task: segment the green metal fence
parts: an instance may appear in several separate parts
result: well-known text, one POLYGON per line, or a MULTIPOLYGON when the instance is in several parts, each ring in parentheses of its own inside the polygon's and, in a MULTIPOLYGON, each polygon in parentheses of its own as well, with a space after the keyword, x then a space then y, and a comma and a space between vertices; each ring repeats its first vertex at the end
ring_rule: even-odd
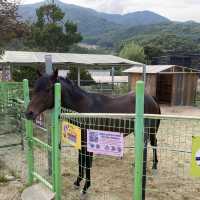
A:
MULTIPOLYGON (((134 142, 133 129, 132 127, 135 119, 135 115, 131 114, 123 114, 93 113, 66 113, 65 109, 62 108, 61 115, 61 121, 66 121, 72 124, 81 128, 82 132, 86 129, 101 130, 118 132, 125 133, 130 133, 124 140, 124 151, 125 153, 123 158, 111 156, 101 155, 94 155, 93 162, 91 169, 91 188, 87 191, 89 198, 96 200, 99 199, 105 200, 112 199, 119 199, 128 200, 132 199, 134 188, 133 180, 134 174, 134 142)), ((74 199, 79 199, 80 195, 79 191, 75 191, 72 186, 74 182, 78 175, 78 151, 73 147, 71 145, 62 143, 62 148, 61 171, 63 176, 62 179, 63 184, 62 187, 62 191, 63 199, 71 200, 74 199)), ((86 169, 85 163, 84 159, 81 164, 86 169)), ((82 182, 87 181, 85 177, 82 182)), ((86 151, 81 153, 86 155, 86 151)))
MULTIPOLYGON (((110 156, 95 155, 93 165, 91 169, 92 173, 92 185, 88 192, 91 199, 96 200, 109 200, 113 199, 134 200, 144 200, 159 199, 166 200, 170 199, 174 200, 193 199, 199 199, 200 180, 190 176, 190 171, 192 140, 192 136, 200 136, 200 118, 188 117, 143 114, 144 110, 144 85, 142 81, 137 84, 136 114, 80 113, 70 113, 65 109, 60 107, 60 90, 58 85, 56 85, 55 96, 55 107, 51 116, 46 121, 47 126, 45 130, 47 130, 45 134, 40 132, 37 127, 33 130, 32 126, 35 126, 29 121, 26 122, 28 146, 29 183, 31 184, 34 178, 42 182, 56 193, 56 199, 60 199, 75 200, 80 198, 79 191, 73 190, 73 184, 78 174, 78 159, 77 150, 69 144, 60 143, 61 134, 59 130, 59 123, 66 121, 81 128, 82 130, 89 129, 113 131, 129 134, 124 140, 124 154, 123 158, 118 158, 110 156), (152 128, 153 125, 144 127, 144 121, 150 119, 160 119, 160 126, 157 135, 158 145, 157 149, 158 157, 158 170, 152 170, 153 158, 152 147, 149 143, 145 147, 144 140, 144 135, 146 130, 152 128), (48 133, 52 136, 50 145, 48 142, 48 133), (52 174, 49 175, 49 166, 52 166, 52 174), (52 165, 49 162, 49 152, 52 160, 52 165)), ((26 98, 28 95, 28 88, 26 80, 25 83, 26 98)), ((28 97, 25 101, 27 106, 29 101, 28 97)))
POLYGON ((24 109, 23 94, 23 84, 19 82, 0 82, 0 128, 1 126, 0 135, 1 137, 0 148, 4 148, 12 146, 21 145, 23 149, 23 137, 24 133, 23 114, 24 109), (9 140, 8 137, 12 139, 9 140))
POLYGON ((20 189, 24 187, 26 176, 25 172, 26 172, 24 152, 24 133, 25 135, 24 119, 23 112, 24 114, 23 89, 23 82, 0 82, 0 185, 1 189, 0 195, 0 199, 18 199, 19 194, 16 188, 20 189), (8 192, 8 188, 13 192, 8 192), (17 183, 15 188, 14 182, 17 183))
MULTIPOLYGON (((155 115, 147 115, 145 114, 143 118, 142 114, 139 119, 140 121, 148 119, 160 119, 160 127, 157 134, 158 145, 157 149, 158 157, 158 170, 152 170, 153 160, 153 152, 152 147, 148 142, 147 151, 147 161, 143 160, 143 153, 145 149, 143 142, 142 129, 142 122, 140 127, 140 131, 136 132, 135 140, 133 133, 125 138, 125 153, 122 160, 115 157, 95 155, 92 170, 92 186, 89 191, 89 198, 106 200, 113 199, 121 199, 126 200, 135 199, 142 200, 145 191, 147 200, 154 199, 172 200, 193 199, 198 199, 199 195, 200 179, 190 176, 192 136, 200 136, 200 118, 175 116, 155 115), (146 165, 146 171, 143 171, 143 165, 146 165), (143 188, 144 179, 147 185, 143 188)), ((99 130, 106 129, 104 130, 116 131, 116 126, 120 132, 127 132, 127 124, 130 124, 130 132, 132 131, 131 124, 138 118, 133 114, 87 114, 67 113, 63 110, 61 114, 61 119, 69 122, 79 127, 99 130)), ((64 199, 78 199, 78 193, 71 188, 71 186, 77 175, 77 169, 78 167, 76 150, 72 147, 63 145, 62 152, 62 158, 63 190, 64 199)), ((149 126, 148 128, 154 128, 149 126)))
POLYGON ((200 136, 200 118, 196 117, 167 116, 160 116, 144 115, 144 119, 150 119, 155 118, 161 120, 159 130, 157 134, 158 145, 157 149, 158 155, 158 168, 156 172, 152 171, 151 167, 152 159, 151 149, 150 146, 147 147, 148 151, 147 167, 146 182, 146 188, 144 188, 146 192, 146 199, 173 199, 171 200, 180 199, 199 199, 198 195, 200 186, 200 179, 196 177, 191 176, 190 172, 191 170, 192 146, 192 138, 195 136, 200 136))
MULTIPOLYGON (((49 113, 45 119, 43 128, 39 127, 30 120, 26 120, 26 137, 28 145, 27 153, 28 173, 28 184, 32 184, 34 180, 40 181, 42 183, 55 193, 55 199, 60 200, 61 198, 60 187, 61 183, 60 168, 60 130, 59 132, 60 127, 59 123, 60 109, 60 91, 61 89, 59 84, 55 84, 55 105, 54 109, 49 113)), ((29 92, 28 81, 24 79, 24 95, 25 107, 27 107, 30 100, 29 97, 29 92)))

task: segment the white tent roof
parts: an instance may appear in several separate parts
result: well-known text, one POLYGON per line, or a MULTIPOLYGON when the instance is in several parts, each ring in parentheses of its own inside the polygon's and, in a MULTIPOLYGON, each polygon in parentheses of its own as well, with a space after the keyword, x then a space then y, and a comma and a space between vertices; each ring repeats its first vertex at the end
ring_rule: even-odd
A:
POLYGON ((52 55, 52 62, 55 64, 66 64, 64 63, 73 64, 94 65, 105 65, 103 66, 110 65, 123 65, 128 66, 139 65, 143 65, 140 63, 121 58, 116 56, 110 55, 87 54, 83 54, 65 53, 58 53, 38 52, 17 51, 5 51, 4 55, 0 57, 0 63, 22 64, 37 63, 44 63, 45 61, 45 55, 52 55))

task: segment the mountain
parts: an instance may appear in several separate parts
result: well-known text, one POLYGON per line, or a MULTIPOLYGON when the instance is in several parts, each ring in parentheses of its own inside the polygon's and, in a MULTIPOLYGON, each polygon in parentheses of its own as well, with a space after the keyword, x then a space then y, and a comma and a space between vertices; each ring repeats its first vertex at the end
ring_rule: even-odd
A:
MULTIPOLYGON (((144 11, 129 13, 124 15, 116 14, 109 14, 95 11, 95 10, 61 2, 62 1, 55 0, 55 2, 65 13, 65 20, 71 20, 77 23, 79 31, 81 32, 84 37, 83 43, 85 43, 113 49, 115 49, 124 41, 134 40, 139 41, 143 43, 150 43, 153 41, 157 40, 159 44, 160 38, 164 38, 169 39, 171 43, 176 44, 176 40, 177 39, 179 43, 186 41, 189 46, 192 42, 200 45, 200 24, 193 21, 181 22, 174 22, 164 17, 152 12, 148 11, 144 11), (177 38, 173 40, 169 38, 177 38)), ((23 20, 36 21, 36 15, 35 13, 36 9, 45 4, 45 2, 41 2, 39 3, 19 6, 19 14, 23 20)), ((167 43, 169 41, 164 41, 167 43)))
POLYGON ((169 22, 170 20, 165 17, 162 16, 150 11, 139 11, 137 12, 129 13, 124 15, 116 14, 111 14, 99 13, 101 17, 111 22, 118 24, 129 26, 131 27, 132 26, 147 25, 163 23, 169 22))
POLYGON ((91 37, 85 38, 85 42, 89 44, 95 44, 99 46, 115 48, 120 46, 120 45, 123 41, 127 41, 134 40, 138 42, 143 44, 145 43, 147 44, 159 38, 167 38, 171 40, 167 42, 176 42, 171 38, 179 38, 183 43, 187 41, 191 43, 195 43, 200 45, 200 23, 192 22, 169 22, 165 23, 149 25, 137 26, 130 27, 117 31, 113 30, 100 35, 91 37))
MULTIPOLYGON (((64 3, 60 1, 56 0, 55 2, 65 13, 65 20, 71 20, 77 23, 80 32, 85 36, 93 36, 100 35, 107 32, 114 30, 119 31, 129 27, 141 25, 147 25, 154 24, 170 22, 168 21, 170 20, 157 14, 149 11, 136 12, 123 15, 117 14, 108 14, 100 12, 95 11, 95 10, 74 5, 64 3)), ((41 2, 35 4, 23 5, 19 6, 19 12, 20 17, 21 15, 23 20, 35 21, 36 17, 35 10, 46 2, 41 2)))

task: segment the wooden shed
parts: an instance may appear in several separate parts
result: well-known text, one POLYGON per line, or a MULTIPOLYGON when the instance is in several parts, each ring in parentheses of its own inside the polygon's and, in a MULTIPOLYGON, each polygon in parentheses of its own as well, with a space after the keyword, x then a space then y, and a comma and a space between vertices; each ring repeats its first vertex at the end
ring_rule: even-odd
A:
MULTIPOLYGON (((146 65, 146 84, 145 88, 146 92, 158 99, 159 103, 171 105, 192 105, 195 99, 197 87, 198 75, 200 71, 189 68, 184 67, 175 65, 146 65)), ((143 75, 143 71, 141 67, 131 67, 123 72, 128 73, 129 85, 129 90, 134 90, 136 85, 136 81, 141 80, 143 75)))

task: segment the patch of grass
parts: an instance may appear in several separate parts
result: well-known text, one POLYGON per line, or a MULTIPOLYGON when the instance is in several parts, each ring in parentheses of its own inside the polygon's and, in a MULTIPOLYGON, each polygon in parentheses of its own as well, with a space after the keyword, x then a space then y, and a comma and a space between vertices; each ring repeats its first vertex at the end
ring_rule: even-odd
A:
POLYGON ((7 183, 8 181, 5 176, 1 175, 0 176, 0 183, 7 183))

